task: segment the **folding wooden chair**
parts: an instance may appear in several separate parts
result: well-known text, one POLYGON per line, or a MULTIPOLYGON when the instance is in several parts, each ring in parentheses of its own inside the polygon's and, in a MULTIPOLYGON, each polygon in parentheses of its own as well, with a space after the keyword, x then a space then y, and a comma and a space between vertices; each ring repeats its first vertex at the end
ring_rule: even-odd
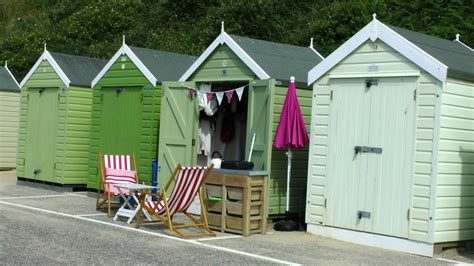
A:
POLYGON ((114 184, 129 183, 138 183, 138 178, 135 158, 134 154, 130 155, 103 155, 99 152, 100 173, 99 182, 99 189, 98 189, 96 205, 97 210, 107 203, 108 207, 108 216, 111 217, 111 196, 117 196, 120 194, 117 188, 113 186, 114 184))
MULTIPOLYGON (((185 167, 177 166, 169 180, 159 194, 156 194, 158 200, 154 201, 147 195, 141 198, 140 207, 146 210, 152 217, 156 217, 161 222, 167 226, 173 232, 183 238, 199 236, 215 236, 208 226, 207 214, 203 204, 202 193, 201 189, 214 165, 212 163, 210 166, 206 167, 197 166, 193 167, 185 167), (201 208, 201 216, 199 218, 187 212, 197 193, 201 208), (173 214, 182 213, 186 215, 193 223, 189 224, 181 224, 177 225, 172 222, 173 214), (201 229, 199 233, 192 233, 186 234, 178 229, 186 227, 193 227, 201 229), (166 194, 174 180, 174 186, 170 195, 166 194)), ((140 224, 140 215, 138 215, 136 227, 138 228, 140 224)))

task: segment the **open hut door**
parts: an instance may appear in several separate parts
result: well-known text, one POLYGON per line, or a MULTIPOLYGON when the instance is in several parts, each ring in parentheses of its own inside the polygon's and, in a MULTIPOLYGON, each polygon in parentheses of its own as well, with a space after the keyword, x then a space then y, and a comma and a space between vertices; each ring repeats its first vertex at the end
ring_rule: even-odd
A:
POLYGON ((158 151, 159 161, 158 184, 161 188, 169 178, 177 165, 190 166, 194 164, 196 160, 196 156, 195 141, 197 132, 196 127, 198 120, 198 113, 196 97, 191 97, 188 88, 195 88, 195 82, 165 82, 162 92, 160 126, 159 147, 158 151))
POLYGON ((273 103, 272 98, 272 91, 275 82, 272 78, 267 80, 258 80, 250 82, 249 91, 248 112, 248 116, 246 140, 246 154, 245 159, 248 160, 253 136, 255 132, 255 142, 253 148, 252 156, 251 160, 254 164, 254 170, 269 170, 268 166, 270 159, 271 146, 272 142, 271 137, 270 121, 272 114, 273 103))

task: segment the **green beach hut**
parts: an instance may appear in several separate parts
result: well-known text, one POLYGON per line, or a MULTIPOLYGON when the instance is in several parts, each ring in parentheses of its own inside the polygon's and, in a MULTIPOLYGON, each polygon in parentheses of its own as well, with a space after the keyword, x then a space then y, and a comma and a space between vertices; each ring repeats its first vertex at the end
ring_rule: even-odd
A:
POLYGON ((91 142, 88 188, 94 189, 98 188, 99 169, 98 156, 99 151, 104 154, 135 154, 140 181, 150 182, 152 175, 152 162, 157 159, 157 150, 159 130, 161 91, 161 80, 177 80, 196 59, 191 56, 168 52, 130 46, 126 45, 124 37, 123 44, 92 82, 93 96, 91 142))
POLYGON ((5 66, 0 69, 0 169, 11 169, 16 167, 16 155, 18 136, 19 113, 20 101, 20 88, 18 83, 8 68, 6 61, 5 66))
MULTIPOLYGON (((305 82, 308 70, 321 61, 322 57, 311 47, 302 47, 236 36, 227 34, 222 26, 221 33, 182 76, 177 82, 165 82, 161 110, 161 118, 159 151, 159 184, 163 185, 177 164, 189 165, 210 163, 213 151, 219 151, 226 161, 237 161, 248 160, 254 134, 255 138, 251 161, 255 164, 253 171, 264 171, 269 177, 268 215, 278 215, 285 212, 287 158, 284 151, 273 148, 273 141, 290 77, 295 76, 299 100, 304 117, 309 125, 312 94, 305 82), (198 105, 199 97, 190 97, 190 88, 200 94, 207 91, 220 92, 235 90, 243 94, 232 93, 231 103, 225 98, 217 108, 216 115, 211 117, 199 111, 198 105), (198 155, 198 149, 200 133, 206 130, 207 121, 211 121, 212 136, 209 140, 210 149, 198 155), (225 123, 224 114, 230 115, 225 123), (229 136, 233 134, 231 141, 229 136)), ((293 161, 290 208, 292 212, 304 212, 305 201, 307 158, 307 150, 294 151, 293 161)))
POLYGON ((451 41, 383 24, 374 16, 373 20, 308 73, 308 84, 313 86, 313 102, 308 172, 306 219, 308 232, 351 242, 429 256, 436 250, 459 245, 474 239, 474 51, 458 41, 451 41))
POLYGON ((20 120, 17 157, 17 176, 19 180, 40 181, 70 187, 80 187, 87 185, 90 135, 90 115, 92 107, 92 91, 90 87, 90 83, 107 61, 93 58, 50 52, 46 49, 20 84, 21 90, 21 97, 20 120))

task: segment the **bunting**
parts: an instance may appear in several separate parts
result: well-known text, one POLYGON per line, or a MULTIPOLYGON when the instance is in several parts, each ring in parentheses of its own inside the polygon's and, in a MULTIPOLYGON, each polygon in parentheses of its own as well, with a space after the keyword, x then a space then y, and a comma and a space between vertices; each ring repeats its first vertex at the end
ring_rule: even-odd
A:
POLYGON ((198 90, 194 88, 188 88, 189 94, 191 98, 196 97, 199 99, 203 99, 203 97, 207 97, 204 99, 208 102, 212 101, 212 100, 215 94, 218 104, 219 106, 222 102, 225 94, 228 103, 231 103, 231 101, 234 95, 234 91, 237 95, 239 101, 241 101, 244 91, 245 87, 249 86, 248 85, 242 86, 238 88, 225 91, 217 92, 212 92, 210 91, 211 87, 211 84, 205 84, 201 85, 201 86, 199 90, 198 90))
POLYGON ((228 102, 230 105, 233 95, 234 91, 232 90, 230 91, 226 91, 225 94, 228 102))

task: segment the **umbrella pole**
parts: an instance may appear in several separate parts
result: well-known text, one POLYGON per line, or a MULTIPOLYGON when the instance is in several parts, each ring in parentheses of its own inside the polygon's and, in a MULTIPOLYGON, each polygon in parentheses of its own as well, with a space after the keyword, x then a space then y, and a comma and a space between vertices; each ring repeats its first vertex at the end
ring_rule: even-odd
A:
POLYGON ((298 225, 295 221, 291 220, 290 219, 289 214, 289 210, 290 188, 290 184, 291 166, 292 152, 290 147, 289 146, 287 153, 288 160, 287 167, 287 179, 286 200, 286 204, 285 219, 279 221, 275 223, 274 228, 275 230, 280 231, 294 231, 298 229, 298 225))
POLYGON ((292 155, 291 148, 288 148, 287 156, 288 160, 287 165, 287 178, 286 197, 286 215, 288 219, 289 206, 290 186, 291 167, 291 163, 292 155))

